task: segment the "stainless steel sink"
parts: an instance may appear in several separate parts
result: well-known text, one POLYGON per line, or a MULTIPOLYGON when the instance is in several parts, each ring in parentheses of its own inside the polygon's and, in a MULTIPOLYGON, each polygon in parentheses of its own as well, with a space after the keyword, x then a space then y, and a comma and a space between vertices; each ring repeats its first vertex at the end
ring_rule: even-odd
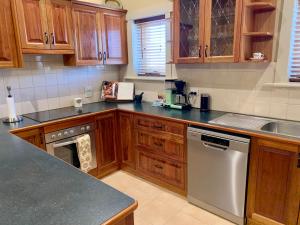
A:
POLYGON ((275 121, 266 124, 263 126, 262 126, 261 130, 264 131, 279 134, 287 135, 296 137, 300 137, 300 123, 294 122, 287 122, 279 121, 275 121))

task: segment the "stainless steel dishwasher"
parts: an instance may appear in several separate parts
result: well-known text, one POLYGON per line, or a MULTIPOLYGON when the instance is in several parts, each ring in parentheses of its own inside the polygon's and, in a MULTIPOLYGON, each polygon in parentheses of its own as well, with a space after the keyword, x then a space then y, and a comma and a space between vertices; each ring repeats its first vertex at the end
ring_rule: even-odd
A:
POLYGON ((243 225, 245 222, 245 208, 246 186, 250 139, 202 129, 195 127, 188 127, 188 198, 189 202, 231 221, 237 224, 243 225))

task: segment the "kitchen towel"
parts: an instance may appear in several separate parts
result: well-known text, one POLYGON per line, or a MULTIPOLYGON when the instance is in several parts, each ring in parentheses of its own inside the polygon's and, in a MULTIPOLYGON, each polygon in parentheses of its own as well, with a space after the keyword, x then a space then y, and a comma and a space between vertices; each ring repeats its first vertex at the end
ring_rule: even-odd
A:
POLYGON ((83 172, 87 173, 91 170, 92 166, 92 164, 91 166, 92 161, 91 142, 90 135, 86 134, 86 135, 81 136, 76 139, 77 146, 77 150, 78 156, 80 163, 80 168, 83 172))
POLYGON ((8 110, 8 115, 9 119, 16 119, 17 117, 16 108, 15 104, 14 97, 8 97, 6 98, 7 102, 8 110))

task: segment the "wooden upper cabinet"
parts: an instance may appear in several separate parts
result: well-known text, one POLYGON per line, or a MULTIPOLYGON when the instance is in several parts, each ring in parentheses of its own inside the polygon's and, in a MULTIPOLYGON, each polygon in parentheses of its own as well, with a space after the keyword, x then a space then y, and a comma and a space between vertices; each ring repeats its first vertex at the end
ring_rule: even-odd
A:
POLYGON ((71 54, 75 51, 67 51, 73 49, 73 40, 71 22, 71 2, 60 0, 15 0, 16 4, 18 21, 23 53, 49 53, 47 54, 55 53, 53 50, 65 50, 58 53, 67 54, 71 54), (50 50, 52 51, 44 51, 46 50, 50 50))
POLYGON ((95 65, 103 63, 103 57, 100 28, 101 24, 101 17, 99 12, 97 8, 79 5, 73 5, 73 19, 75 35, 76 58, 67 59, 69 60, 68 64, 77 65, 95 65))
POLYGON ((103 49, 103 56, 105 64, 128 64, 127 47, 127 39, 125 14, 117 12, 105 10, 101 14, 101 22, 103 49))
POLYGON ((254 139, 252 145, 250 163, 250 171, 248 185, 247 216, 250 223, 257 224, 276 224, 293 225, 297 224, 299 212, 300 190, 299 146, 290 144, 273 142, 261 139, 254 139))
POLYGON ((22 46, 23 49, 50 49, 50 44, 48 28, 46 12, 45 4, 45 0, 16 0, 17 14, 19 27, 22 46))
POLYGON ((223 62, 238 62, 239 58, 241 31, 242 0, 175 0, 174 3, 173 33, 174 39, 173 51, 174 63, 200 63, 223 62))
POLYGON ((203 62, 204 58, 203 52, 204 34, 204 28, 205 0, 174 0, 174 11, 173 32, 174 44, 173 49, 174 59, 174 63, 199 63, 203 62))
POLYGON ((204 55, 204 62, 238 62, 239 58, 239 54, 241 33, 242 0, 206 0, 205 32, 204 55))
POLYGON ((18 56, 20 55, 17 49, 16 36, 13 19, 12 12, 12 8, 11 1, 9 0, 2 0, 0 6, 0 60, 0 68, 15 67, 19 66, 19 60, 18 56))
POLYGON ((71 14, 71 2, 66 1, 62 0, 47 0, 47 14, 49 31, 51 48, 54 49, 74 49, 73 41, 72 24, 71 26, 72 21, 71 14))

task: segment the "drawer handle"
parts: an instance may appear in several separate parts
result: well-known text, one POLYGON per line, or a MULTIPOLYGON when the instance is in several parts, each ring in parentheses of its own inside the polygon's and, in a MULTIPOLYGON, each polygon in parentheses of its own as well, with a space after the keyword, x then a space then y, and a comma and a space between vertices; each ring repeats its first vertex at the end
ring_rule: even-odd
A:
POLYGON ((159 169, 163 169, 164 168, 160 165, 156 165, 158 164, 154 165, 155 167, 159 169))
POLYGON ((154 142, 155 147, 156 146, 161 147, 163 146, 163 143, 154 142))
POLYGON ((297 168, 300 168, 300 153, 298 153, 298 157, 297 168))
POLYGON ((163 129, 163 125, 153 125, 153 128, 158 129, 163 129))
POLYGON ((143 121, 138 121, 138 125, 145 127, 149 127, 148 126, 147 124, 142 122, 143 121))

